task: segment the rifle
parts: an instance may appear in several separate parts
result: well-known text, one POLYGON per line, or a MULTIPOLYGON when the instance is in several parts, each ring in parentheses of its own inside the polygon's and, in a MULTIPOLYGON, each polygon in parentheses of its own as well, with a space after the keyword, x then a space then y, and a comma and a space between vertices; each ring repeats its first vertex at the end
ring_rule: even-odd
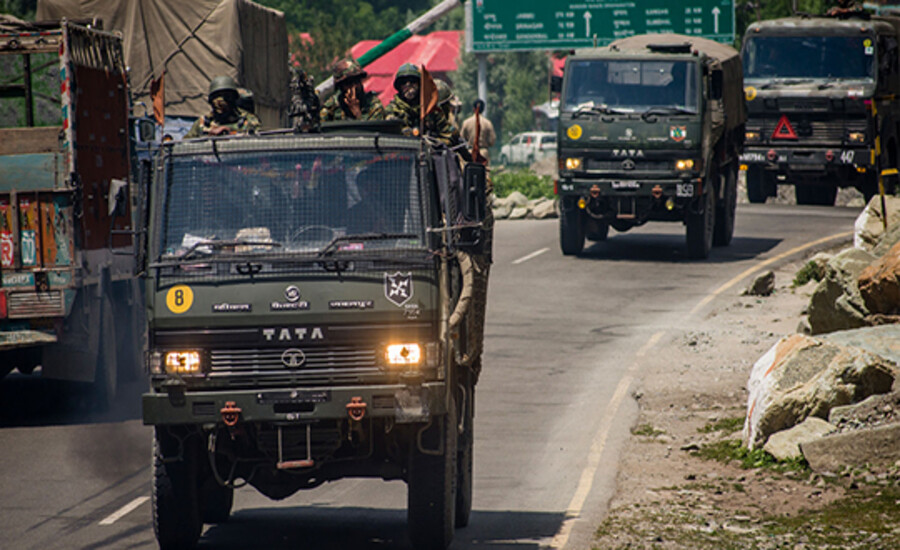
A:
POLYGON ((321 128, 320 113, 321 105, 312 78, 301 69, 292 69, 292 76, 290 84, 291 100, 289 115, 293 122, 294 133, 318 133, 321 128))

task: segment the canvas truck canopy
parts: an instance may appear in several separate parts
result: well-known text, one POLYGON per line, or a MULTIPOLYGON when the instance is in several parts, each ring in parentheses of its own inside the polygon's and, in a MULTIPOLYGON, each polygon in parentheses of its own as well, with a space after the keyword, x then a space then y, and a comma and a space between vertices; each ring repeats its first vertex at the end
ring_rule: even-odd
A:
POLYGON ((123 34, 125 58, 130 70, 130 83, 135 101, 144 103, 149 109, 152 104, 150 94, 151 82, 164 73, 165 115, 170 116, 195 117, 208 112, 207 95, 210 79, 220 75, 233 76, 239 85, 253 92, 257 114, 267 129, 285 126, 289 92, 288 41, 283 13, 247 0, 38 0, 36 20, 83 19, 98 18, 104 29, 118 31, 123 34))
POLYGON ((687 43, 690 47, 691 53, 695 51, 706 56, 712 69, 719 69, 723 71, 723 102, 726 129, 730 130, 744 124, 747 118, 743 90, 743 70, 739 52, 730 46, 700 37, 663 33, 639 35, 617 40, 608 45, 605 50, 637 55, 662 55, 651 50, 649 46, 675 46, 687 43))

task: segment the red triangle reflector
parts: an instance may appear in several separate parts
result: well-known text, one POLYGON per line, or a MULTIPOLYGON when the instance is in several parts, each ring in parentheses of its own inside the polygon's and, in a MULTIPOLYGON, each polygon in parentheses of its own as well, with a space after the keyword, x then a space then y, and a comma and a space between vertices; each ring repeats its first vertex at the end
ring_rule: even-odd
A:
POLYGON ((798 136, 791 125, 786 115, 783 115, 776 126, 771 139, 790 139, 797 140, 798 136))

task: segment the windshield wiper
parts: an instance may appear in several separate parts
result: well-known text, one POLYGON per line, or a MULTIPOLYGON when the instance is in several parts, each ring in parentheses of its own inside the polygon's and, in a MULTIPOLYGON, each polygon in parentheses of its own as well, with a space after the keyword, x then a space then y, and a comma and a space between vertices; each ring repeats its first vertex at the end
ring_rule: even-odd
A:
POLYGON ((641 114, 641 118, 646 121, 650 116, 657 115, 670 115, 674 114, 695 115, 698 113, 694 110, 692 110, 681 107, 673 106, 655 106, 649 108, 641 114))
POLYGON ((397 239, 411 239, 418 238, 418 235, 407 233, 363 233, 361 234, 354 234, 338 236, 334 238, 319 251, 318 257, 324 257, 336 251, 338 243, 354 241, 371 241, 397 239))
POLYGON ((602 103, 601 105, 593 106, 584 105, 579 107, 573 114, 573 119, 585 115, 590 114, 594 115, 601 114, 627 114, 626 112, 614 109, 602 103))
POLYGON ((269 241, 232 240, 202 240, 197 242, 190 247, 182 254, 174 259, 181 261, 189 259, 198 253, 207 251, 201 251, 201 249, 207 247, 214 250, 236 246, 256 246, 283 247, 281 243, 269 241))

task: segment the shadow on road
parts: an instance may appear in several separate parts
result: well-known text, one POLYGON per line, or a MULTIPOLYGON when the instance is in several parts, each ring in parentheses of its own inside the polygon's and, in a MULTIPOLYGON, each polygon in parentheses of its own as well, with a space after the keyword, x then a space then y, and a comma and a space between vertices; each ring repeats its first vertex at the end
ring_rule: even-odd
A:
POLYGON ((684 235, 649 233, 639 234, 613 234, 605 241, 594 243, 586 242, 586 248, 578 257, 584 259, 612 261, 684 262, 703 263, 725 263, 746 260, 770 251, 783 241, 779 239, 740 237, 734 237, 730 245, 725 247, 714 247, 706 260, 691 259, 687 255, 684 235))
MULTIPOLYGON (((204 533, 198 548, 234 549, 265 548, 272 550, 303 548, 333 548, 409 550, 411 547, 406 534, 406 510, 379 510, 353 507, 327 508, 312 506, 291 508, 266 508, 240 511, 233 514, 228 523, 211 527, 204 533)), ((562 513, 472 511, 469 527, 456 530, 452 549, 489 548, 493 550, 515 550, 538 549, 557 533, 566 515, 562 513)))

